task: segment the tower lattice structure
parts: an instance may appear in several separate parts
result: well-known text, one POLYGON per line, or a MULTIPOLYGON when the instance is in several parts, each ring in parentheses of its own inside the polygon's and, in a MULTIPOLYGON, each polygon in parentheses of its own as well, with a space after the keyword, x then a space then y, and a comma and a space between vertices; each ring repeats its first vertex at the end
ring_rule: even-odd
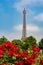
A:
POLYGON ((26 37, 26 11, 24 7, 23 14, 23 26, 22 35, 22 39, 23 41, 26 37))

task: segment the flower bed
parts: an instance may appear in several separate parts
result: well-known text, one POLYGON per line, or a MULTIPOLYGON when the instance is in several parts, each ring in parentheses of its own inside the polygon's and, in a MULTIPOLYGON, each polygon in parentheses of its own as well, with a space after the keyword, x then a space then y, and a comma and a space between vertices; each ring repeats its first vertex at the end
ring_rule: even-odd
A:
POLYGON ((14 44, 10 42, 7 42, 0 45, 0 65, 43 65, 43 55, 41 54, 40 53, 40 48, 36 47, 38 46, 32 46, 34 47, 27 49, 29 50, 23 50, 19 48, 19 47, 14 44))

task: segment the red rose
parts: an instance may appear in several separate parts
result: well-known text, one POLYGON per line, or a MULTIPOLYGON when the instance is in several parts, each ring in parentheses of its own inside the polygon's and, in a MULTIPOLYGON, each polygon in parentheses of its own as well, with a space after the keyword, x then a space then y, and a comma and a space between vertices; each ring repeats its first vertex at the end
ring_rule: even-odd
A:
POLYGON ((19 55, 18 53, 18 58, 22 58, 23 56, 23 54, 21 52, 19 55))
POLYGON ((40 59, 40 64, 43 65, 43 58, 41 61, 40 59))
POLYGON ((10 56, 14 54, 12 50, 8 50, 8 55, 10 55, 10 56))
POLYGON ((34 62, 33 58, 29 57, 31 58, 28 58, 25 62, 26 65, 30 65, 34 64, 34 62))
POLYGON ((16 51, 14 51, 13 54, 17 54, 18 56, 18 52, 16 51))
POLYGON ((18 65, 23 65, 25 64, 21 61, 19 61, 15 64, 18 65))
POLYGON ((17 47, 12 43, 8 41, 7 43, 6 41, 5 47, 7 48, 11 48, 13 50, 17 47))
POLYGON ((25 50, 23 52, 23 57, 28 57, 28 52, 29 51, 25 50))
POLYGON ((3 56, 4 52, 3 50, 2 50, 0 50, 0 54, 2 54, 3 56))
POLYGON ((34 52, 31 56, 32 59, 33 57, 33 59, 38 56, 38 52, 34 52))
POLYGON ((5 46, 5 44, 4 42, 1 46, 0 44, 0 49, 3 50, 4 50, 5 46))
POLYGON ((10 46, 13 50, 17 47, 12 43, 11 42, 10 46))
POLYGON ((33 51, 38 52, 40 51, 40 48, 36 47, 38 46, 33 46, 32 49, 33 51))
POLYGON ((1 65, 5 65, 3 62, 1 65))
POLYGON ((6 42, 5 46, 6 48, 10 47, 10 43, 11 44, 8 40, 8 42, 6 42))

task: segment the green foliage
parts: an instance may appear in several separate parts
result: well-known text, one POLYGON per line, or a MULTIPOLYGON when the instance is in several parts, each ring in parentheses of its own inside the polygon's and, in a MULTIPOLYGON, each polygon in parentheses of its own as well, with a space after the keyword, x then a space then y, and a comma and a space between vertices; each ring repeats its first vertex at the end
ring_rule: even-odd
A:
POLYGON ((43 39, 41 39, 39 43, 40 50, 41 49, 43 49, 43 39))
POLYGON ((22 48, 24 49, 28 49, 29 45, 28 43, 24 43, 22 48))
POLYGON ((22 48, 23 44, 24 43, 20 40, 15 40, 17 39, 13 40, 12 39, 12 43, 13 43, 19 47, 22 48))
POLYGON ((4 35, 1 39, 0 37, 0 44, 5 43, 8 41, 6 37, 5 39, 4 35))
POLYGON ((27 49, 33 46, 34 45, 38 45, 36 44, 36 40, 33 36, 29 36, 31 37, 28 37, 24 40, 25 44, 24 45, 24 49, 27 49))

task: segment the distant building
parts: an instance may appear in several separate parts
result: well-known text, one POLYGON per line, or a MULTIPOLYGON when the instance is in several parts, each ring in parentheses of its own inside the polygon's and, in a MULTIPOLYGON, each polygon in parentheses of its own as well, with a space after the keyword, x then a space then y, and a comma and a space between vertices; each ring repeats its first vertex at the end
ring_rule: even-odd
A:
POLYGON ((26 11, 24 7, 23 14, 23 25, 22 34, 22 38, 21 38, 23 41, 26 37, 26 11))

